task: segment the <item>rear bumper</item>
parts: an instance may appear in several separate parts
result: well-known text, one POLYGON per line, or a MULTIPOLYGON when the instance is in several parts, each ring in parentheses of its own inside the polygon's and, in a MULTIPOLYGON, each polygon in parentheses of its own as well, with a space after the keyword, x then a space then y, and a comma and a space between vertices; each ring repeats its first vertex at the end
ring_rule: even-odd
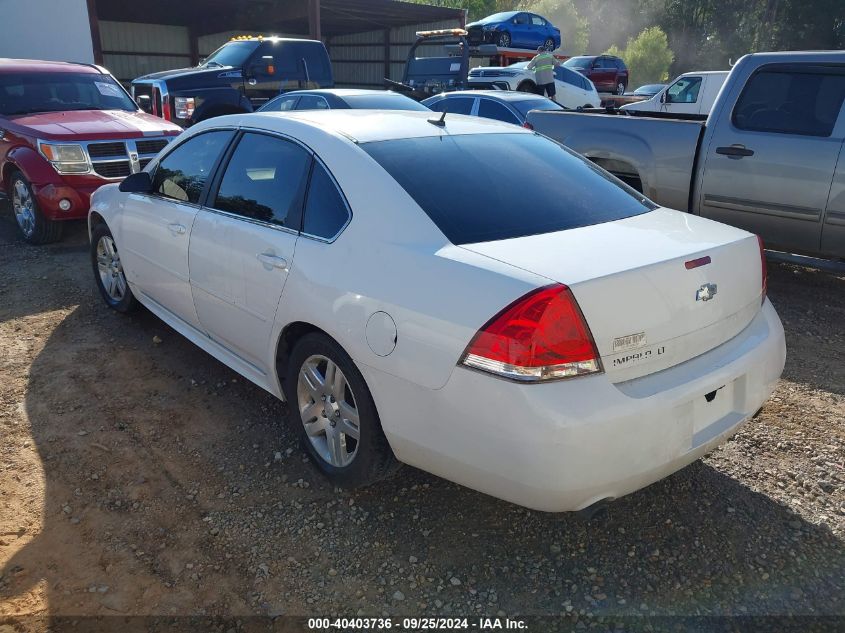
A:
POLYGON ((722 443, 759 410, 774 389, 785 363, 785 345, 782 324, 768 300, 755 318, 737 337, 703 355, 656 374, 613 385, 605 374, 540 385, 521 385, 459 367, 441 390, 429 390, 367 367, 362 368, 373 393, 388 440, 400 460, 466 486, 527 507, 547 511, 579 510, 603 499, 621 497, 677 471, 722 443), (710 403, 704 396, 716 391, 710 403))

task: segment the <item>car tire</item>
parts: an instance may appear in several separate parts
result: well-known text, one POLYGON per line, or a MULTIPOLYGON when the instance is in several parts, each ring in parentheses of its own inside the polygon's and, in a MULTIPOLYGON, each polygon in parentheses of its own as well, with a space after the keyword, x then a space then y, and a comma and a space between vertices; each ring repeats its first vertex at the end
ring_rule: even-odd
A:
POLYGON ((553 38, 550 37, 545 40, 543 45, 546 50, 550 52, 556 49, 555 48, 555 43, 553 38))
POLYGON ((8 196, 16 222, 24 240, 31 244, 38 245, 59 241, 63 232, 63 223, 47 219, 40 210, 37 200, 30 184, 22 172, 15 170, 10 174, 8 196))
POLYGON ((616 88, 616 92, 615 94, 620 96, 624 94, 627 88, 627 87, 622 81, 618 82, 616 88))
POLYGON ((529 80, 523 80, 517 87, 517 91, 522 92, 532 93, 536 93, 536 84, 529 80))
POLYGON ((292 423, 296 428, 304 448, 319 470, 335 485, 346 487, 359 487, 372 484, 390 475, 400 467, 384 434, 374 401, 363 377, 350 357, 336 341, 321 333, 310 333, 300 338, 291 351, 284 381, 284 390, 292 423))
POLYGON ((127 282, 120 259, 115 241, 106 223, 99 223, 92 229, 90 253, 95 282, 105 303, 111 308, 122 313, 132 312, 138 308, 139 304, 127 282))
POLYGON ((511 36, 507 31, 503 31, 496 36, 496 43, 497 47, 506 48, 511 47, 512 43, 511 36))

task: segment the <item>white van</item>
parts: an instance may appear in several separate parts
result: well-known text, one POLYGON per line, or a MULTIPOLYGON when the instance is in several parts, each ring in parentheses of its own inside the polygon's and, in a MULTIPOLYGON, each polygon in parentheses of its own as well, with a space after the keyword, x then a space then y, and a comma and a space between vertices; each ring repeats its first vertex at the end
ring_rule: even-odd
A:
POLYGON ((650 99, 625 105, 620 109, 627 110, 662 112, 677 114, 689 114, 708 115, 717 96, 730 71, 705 71, 685 73, 681 75, 673 82, 650 99))

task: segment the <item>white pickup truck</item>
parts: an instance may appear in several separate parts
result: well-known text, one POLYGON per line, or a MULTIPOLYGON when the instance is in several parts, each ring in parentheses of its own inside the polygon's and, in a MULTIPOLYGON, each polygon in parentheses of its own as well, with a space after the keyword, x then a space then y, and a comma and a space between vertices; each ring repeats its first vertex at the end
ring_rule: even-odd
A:
POLYGON ((656 112, 600 114, 572 112, 529 112, 528 121, 536 131, 561 142, 595 162, 660 204, 731 224, 759 234, 770 249, 826 258, 845 258, 845 60, 845 52, 786 52, 749 54, 738 61, 728 77, 706 121, 673 119, 656 112))
POLYGON ((730 71, 703 71, 682 74, 673 82, 648 99, 624 105, 620 109, 628 111, 641 111, 703 115, 708 115, 730 71))

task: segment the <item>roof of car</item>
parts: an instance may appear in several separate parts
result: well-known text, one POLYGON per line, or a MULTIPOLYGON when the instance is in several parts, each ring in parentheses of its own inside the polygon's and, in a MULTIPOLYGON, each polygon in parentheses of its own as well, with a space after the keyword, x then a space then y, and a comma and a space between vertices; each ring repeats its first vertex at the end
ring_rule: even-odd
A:
POLYGON ((440 118, 440 113, 413 111, 334 109, 278 112, 264 112, 220 117, 208 120, 209 126, 231 124, 237 119, 237 124, 274 131, 281 131, 286 122, 295 121, 322 130, 340 135, 360 143, 388 140, 435 136, 489 133, 532 133, 514 125, 484 118, 452 114, 446 114, 444 127, 429 122, 440 118))
POLYGON ((103 74, 102 71, 97 67, 93 65, 77 63, 24 59, 0 58, 0 73, 9 72, 36 72, 55 73, 59 72, 103 74))
POLYGON ((311 89, 291 91, 280 96, 288 96, 302 94, 326 94, 341 97, 375 95, 390 96, 406 96, 393 91, 385 90, 345 88, 332 88, 328 89, 311 89))
POLYGON ((454 91, 434 96, 439 97, 447 98, 455 96, 465 96, 470 97, 481 96, 499 99, 505 101, 522 101, 532 99, 545 99, 545 97, 536 94, 519 91, 509 90, 464 90, 460 91, 454 91))

